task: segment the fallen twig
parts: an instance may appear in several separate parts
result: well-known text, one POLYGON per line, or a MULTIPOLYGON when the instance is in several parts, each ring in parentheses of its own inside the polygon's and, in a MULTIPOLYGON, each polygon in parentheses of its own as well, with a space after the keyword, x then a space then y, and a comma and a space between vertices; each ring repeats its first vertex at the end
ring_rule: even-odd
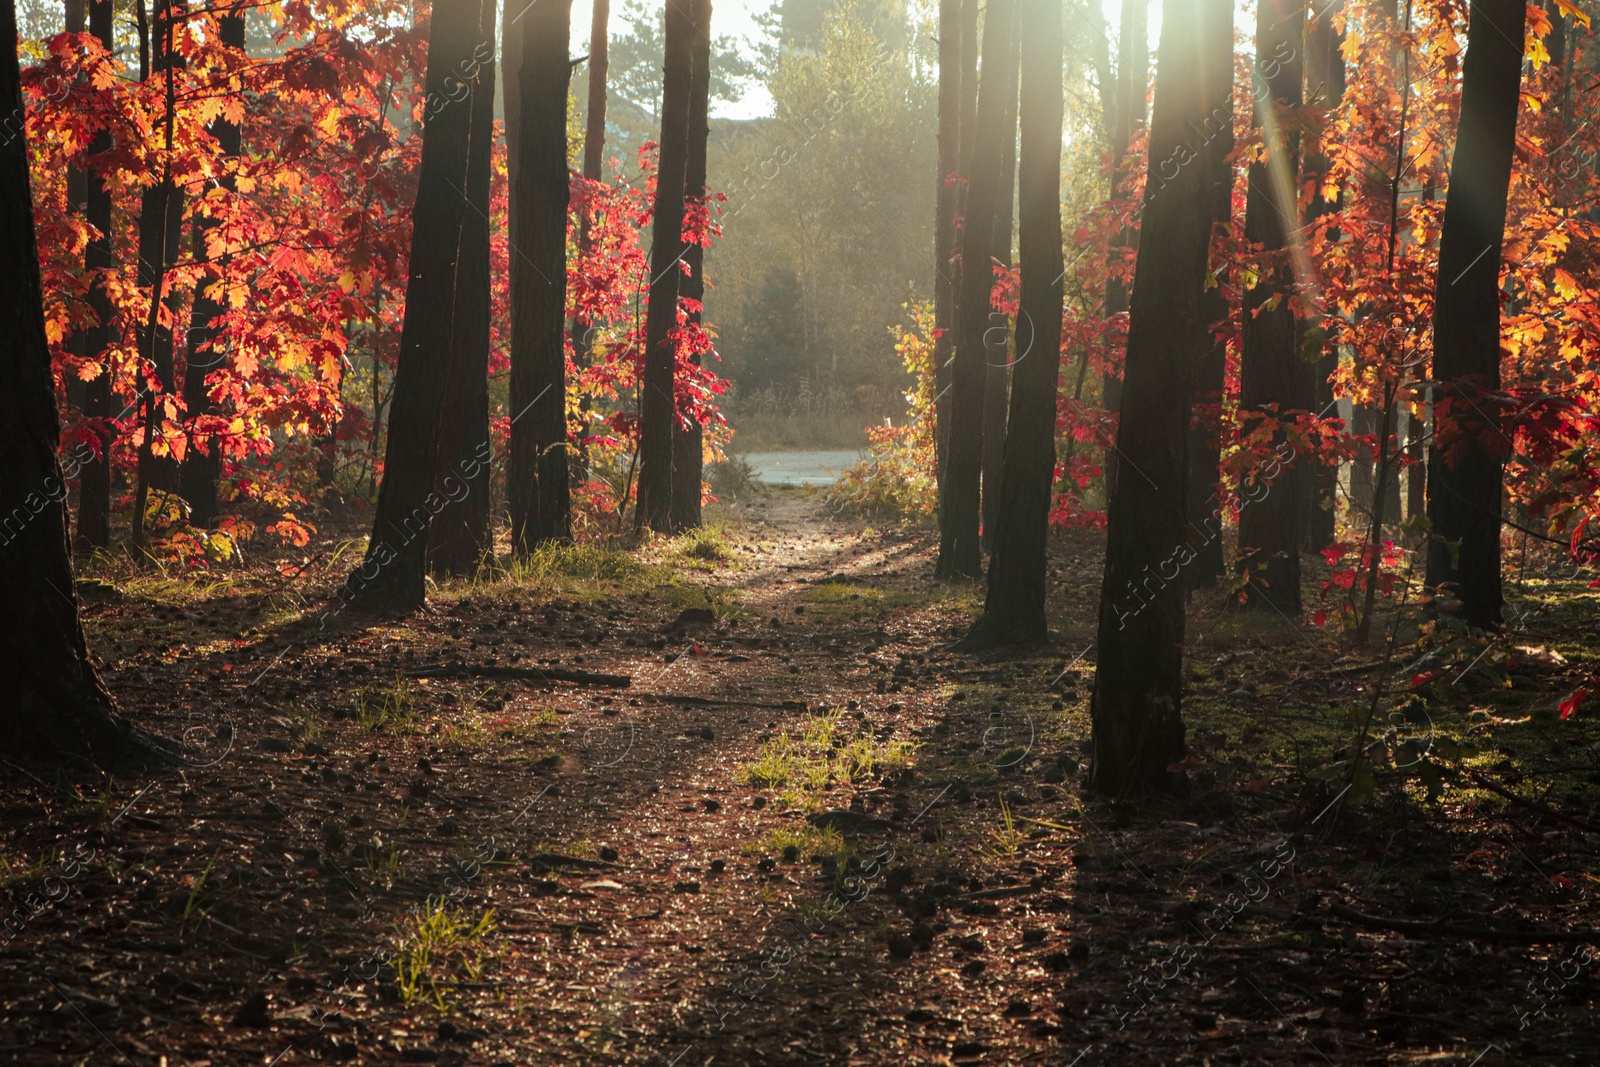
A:
POLYGON ((461 664, 421 668, 408 671, 407 676, 415 678, 464 678, 468 677, 541 682, 568 682, 576 684, 617 688, 626 688, 632 685, 632 676, 600 673, 551 667, 541 668, 526 668, 503 666, 461 664))
POLYGON ((1344 920, 1363 927, 1393 931, 1421 937, 1457 937, 1470 940, 1495 941, 1524 944, 1600 942, 1600 931, 1590 930, 1566 931, 1515 931, 1437 922, 1392 919, 1364 913, 1336 901, 1330 905, 1330 910, 1344 920))

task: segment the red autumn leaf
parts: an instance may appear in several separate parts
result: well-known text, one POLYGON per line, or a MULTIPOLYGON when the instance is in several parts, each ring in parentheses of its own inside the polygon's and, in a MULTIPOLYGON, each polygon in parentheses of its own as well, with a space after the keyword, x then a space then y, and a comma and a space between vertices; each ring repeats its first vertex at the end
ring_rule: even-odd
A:
POLYGON ((1578 710, 1587 694, 1587 690, 1581 687, 1576 689, 1557 705, 1562 720, 1567 720, 1572 718, 1578 710))

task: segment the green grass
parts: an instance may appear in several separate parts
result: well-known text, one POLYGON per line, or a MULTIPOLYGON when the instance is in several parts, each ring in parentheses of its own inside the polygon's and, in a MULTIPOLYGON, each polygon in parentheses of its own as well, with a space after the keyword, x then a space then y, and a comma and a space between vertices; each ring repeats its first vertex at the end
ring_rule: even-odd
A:
POLYGON ((787 805, 810 810, 822 807, 819 794, 832 784, 865 780, 909 764, 913 747, 906 741, 877 742, 867 730, 852 736, 849 732, 855 721, 844 719, 844 708, 812 715, 800 734, 792 735, 786 730, 762 745, 755 760, 743 768, 741 777, 753 787, 778 790, 787 805))
POLYGON ((445 907, 442 903, 431 903, 420 908, 397 925, 393 962, 397 990, 403 1003, 429 1002, 442 1011, 448 1007, 447 993, 461 980, 475 983, 481 979, 483 963, 491 956, 486 941, 496 928, 493 909, 487 910, 474 920, 466 910, 445 907))

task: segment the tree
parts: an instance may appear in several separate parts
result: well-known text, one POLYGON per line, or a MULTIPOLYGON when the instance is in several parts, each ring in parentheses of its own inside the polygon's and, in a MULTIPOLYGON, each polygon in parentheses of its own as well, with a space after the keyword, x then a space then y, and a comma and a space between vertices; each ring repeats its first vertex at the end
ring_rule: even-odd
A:
MULTIPOLYGON (((220 443, 202 427, 203 422, 218 415, 207 384, 210 373, 224 361, 217 321, 227 309, 206 283, 196 287, 192 308, 183 389, 186 415, 187 441, 179 479, 179 492, 190 508, 190 522, 197 527, 207 527, 215 521, 218 507, 217 480, 220 473, 220 443)), ((242 152, 241 125, 223 116, 214 121, 211 129, 226 160, 236 161, 242 152)), ((245 17, 242 9, 220 17, 222 44, 237 50, 242 61, 245 57, 245 17)), ((214 217, 203 216, 194 223, 192 236, 195 259, 205 261, 208 235, 220 224, 214 217)), ((236 174, 229 168, 218 181, 224 197, 236 191, 236 174)), ((224 256, 216 266, 216 283, 223 283, 232 257, 224 256)))
MULTIPOLYGON (((1221 285, 1227 273, 1223 264, 1214 264, 1219 284, 1207 287, 1201 298, 1194 345, 1198 356, 1194 371, 1194 393, 1188 443, 1188 508, 1190 529, 1218 531, 1223 503, 1219 486, 1227 344, 1217 336, 1219 325, 1225 325, 1230 310, 1221 285)), ((1225 225, 1232 219, 1234 170, 1229 158, 1235 145, 1230 108, 1208 114, 1202 130, 1211 149, 1207 157, 1212 167, 1210 208, 1212 223, 1225 225)), ((1183 570, 1185 589, 1212 588, 1225 572, 1224 546, 1220 535, 1202 537, 1194 558, 1183 570)), ((1233 59, 1231 49, 1224 55, 1203 57, 1203 62, 1227 65, 1230 79, 1233 59)))
POLYGON ((978 72, 979 26, 978 13, 981 0, 960 0, 959 23, 959 70, 955 153, 958 167, 953 179, 952 263, 948 271, 951 290, 948 333, 936 338, 935 359, 936 390, 935 418, 938 487, 942 502, 948 469, 951 428, 952 388, 962 296, 961 269, 962 242, 977 134, 979 87, 978 72))
POLYGON ((1500 270, 1517 121, 1526 7, 1517 0, 1474 0, 1470 10, 1457 137, 1441 230, 1433 325, 1436 438, 1429 453, 1428 512, 1431 528, 1426 582, 1431 586, 1448 588, 1461 598, 1463 619, 1473 626, 1493 628, 1502 622, 1501 557, 1502 460, 1509 446, 1488 397, 1500 390, 1500 270))
MULTIPOLYGON (((87 168, 85 221, 94 232, 85 250, 84 271, 90 276, 89 309, 93 319, 85 338, 85 357, 99 365, 98 371, 85 385, 84 413, 98 441, 92 455, 81 466, 77 542, 87 547, 105 547, 110 544, 111 444, 114 434, 111 422, 113 393, 109 351, 111 343, 113 310, 106 282, 114 267, 111 194, 101 170, 92 165, 87 168)), ((113 0, 90 0, 89 30, 109 52, 113 46, 113 0)), ((111 131, 102 128, 94 134, 89 150, 91 160, 104 158, 112 149, 111 131)))
MULTIPOLYGON (((1269 263, 1244 295, 1241 352, 1240 408, 1248 432, 1255 426, 1272 422, 1271 441, 1275 446, 1285 440, 1280 426, 1311 406, 1310 370, 1300 357, 1300 330, 1290 298, 1295 276, 1289 262, 1291 233, 1298 229, 1297 187, 1299 136, 1288 115, 1303 104, 1303 26, 1306 8, 1297 0, 1259 0, 1257 11, 1255 82, 1257 104, 1255 122, 1261 130, 1265 158, 1250 164, 1246 200, 1245 238, 1261 247, 1269 263)), ((1293 617, 1300 612, 1301 497, 1298 487, 1302 465, 1289 460, 1260 498, 1240 511, 1239 542, 1242 569, 1248 577, 1248 604, 1270 606, 1293 617)))
MULTIPOLYGON (((693 0, 694 29, 685 189, 686 201, 700 210, 707 209, 707 151, 709 135, 709 93, 712 57, 710 0, 693 0)), ((702 518, 703 436, 701 424, 685 411, 679 411, 674 423, 672 478, 672 521, 675 531, 699 527, 702 518)), ((701 305, 705 296, 704 262, 706 246, 698 240, 690 242, 683 259, 687 269, 680 284, 680 296, 689 306, 686 313, 689 324, 701 324, 703 317, 701 305)), ((702 361, 697 353, 690 358, 697 367, 702 361)))
MULTIPOLYGON (((1307 65, 1307 87, 1311 103, 1328 113, 1330 123, 1340 106, 1344 92, 1345 67, 1342 49, 1344 34, 1336 29, 1335 20, 1344 17, 1344 0, 1337 0, 1314 8, 1315 19, 1306 31, 1307 65)), ((1310 465, 1302 481, 1304 514, 1302 547, 1314 553, 1335 541, 1338 465, 1319 461, 1310 465)), ((1330 159, 1320 146, 1306 155, 1304 184, 1312 190, 1306 211, 1308 224, 1322 215, 1337 211, 1342 196, 1326 197, 1322 190, 1333 167, 1330 159)), ((1339 351, 1332 338, 1323 339, 1323 354, 1312 367, 1314 391, 1310 399, 1319 416, 1328 414, 1334 398, 1331 377, 1338 369, 1339 351)), ((1324 126, 1323 142, 1330 140, 1324 126)))
MULTIPOLYGON (((982 488, 982 539, 985 547, 991 547, 999 515, 1011 355, 1007 350, 997 359, 991 354, 986 364, 984 396, 981 480, 982 488)), ((1009 272, 1012 266, 1012 244, 1015 205, 1014 192, 1017 174, 1018 72, 1022 23, 1018 20, 1012 31, 1012 49, 1004 72, 1009 81, 1003 125, 1004 132, 1002 166, 999 183, 999 200, 994 221, 994 256, 999 269, 1009 272)), ((998 330, 1000 343, 1013 334, 1014 326, 1003 312, 990 311, 990 330, 998 330)))
MULTIPOLYGON (((482 61, 474 54, 476 82, 470 87, 470 97, 459 105, 470 109, 467 167, 463 192, 468 208, 461 225, 454 285, 451 346, 445 398, 441 415, 435 479, 450 501, 429 528, 429 564, 434 573, 444 575, 470 574, 491 551, 488 365, 491 340, 490 197, 493 141, 495 70, 492 52, 485 48, 482 61)), ((494 0, 480 0, 479 42, 492 42, 496 37, 497 6, 494 0)))
POLYGON ((514 203, 512 244, 519 252, 511 259, 512 362, 510 396, 512 418, 508 492, 513 547, 522 553, 539 544, 570 539, 569 459, 566 414, 565 298, 567 277, 566 245, 570 182, 566 151, 566 113, 570 68, 567 58, 571 0, 534 6, 523 16, 520 70, 514 73, 518 87, 518 160, 511 197, 514 203))
MULTIPOLYGON (((176 491, 178 469, 163 435, 165 398, 176 391, 174 340, 170 322, 176 317, 182 297, 171 277, 178 257, 185 195, 174 179, 175 126, 177 117, 176 76, 183 63, 176 40, 183 14, 184 0, 155 0, 154 17, 144 44, 141 82, 161 75, 165 87, 161 120, 162 174, 143 190, 138 226, 138 286, 149 295, 145 320, 138 328, 139 350, 155 388, 147 382, 142 390, 142 429, 132 521, 132 544, 144 545, 146 509, 150 490, 176 491)), ((145 15, 144 0, 135 0, 142 29, 145 15)))
MULTIPOLYGON (((0 514, 0 674, 7 686, 0 731, 9 749, 101 757, 127 751, 132 737, 113 717, 114 705, 90 661, 79 615, 67 537, 67 490, 57 452, 60 430, 44 316, 43 291, 33 212, 26 135, 0 138, 0 319, 9 342, 0 362, 0 514)), ((0 60, 0 114, 23 115, 14 3, 0 4, 0 39, 8 43, 0 60)))
POLYGON ((1016 24, 1027 29, 1021 44, 1021 126, 1018 241, 1021 290, 1017 330, 1018 355, 1010 398, 984 614, 959 646, 971 650, 997 644, 1041 643, 1049 638, 1045 608, 1048 523, 1055 466, 1055 430, 1061 346, 1064 271, 1060 195, 1061 134, 1063 119, 1061 10, 1056 0, 1019 0, 1016 24))
POLYGON ((1231 111, 1231 65, 1215 61, 1232 53, 1231 0, 1166 0, 1163 10, 1147 181, 1131 302, 1123 394, 1117 444, 1124 471, 1115 479, 1108 503, 1106 561, 1098 618, 1098 661, 1092 698, 1092 789, 1110 796, 1159 791, 1173 784, 1169 766, 1184 755, 1182 654, 1185 628, 1183 592, 1175 570, 1189 562, 1185 457, 1192 383, 1212 224, 1214 139, 1193 144, 1211 114, 1231 111), (1165 161, 1186 156, 1192 160, 1170 177, 1160 171, 1165 161))
MULTIPOLYGON (((1144 126, 1147 111, 1148 63, 1148 0, 1122 0, 1113 103, 1108 133, 1110 162, 1110 200, 1127 198, 1129 185, 1130 146, 1136 132, 1144 126)), ((1115 318, 1128 310, 1128 288, 1119 270, 1111 270, 1105 280, 1105 317, 1108 327, 1115 318)), ((1114 368, 1108 368, 1101 381, 1105 409, 1114 413, 1120 410, 1122 379, 1114 368)), ((1132 226, 1124 226, 1115 238, 1114 247, 1118 249, 1134 249, 1138 243, 1132 226)), ((1104 467, 1108 489, 1113 484, 1117 467, 1116 451, 1112 449, 1104 453, 1104 467)))
POLYGON ((994 226, 1006 140, 1004 119, 1008 89, 1014 95, 1015 81, 1004 74, 1011 51, 1013 0, 990 0, 983 33, 983 74, 980 82, 977 127, 961 237, 962 267, 956 353, 952 371, 949 439, 945 475, 940 491, 940 547, 936 572, 941 579, 982 574, 979 539, 983 412, 986 362, 1006 360, 1005 331, 991 331, 990 304, 994 226))
POLYGON ((672 496, 673 435, 676 420, 675 399, 676 333, 682 272, 680 265, 690 247, 683 239, 695 25, 693 0, 666 0, 665 59, 659 164, 654 212, 646 344, 640 388, 640 467, 636 521, 659 533, 673 533, 672 496))
MULTIPOLYGON (((947 365, 954 353, 958 237, 956 221, 961 179, 962 41, 962 0, 941 0, 939 9, 938 156, 934 235, 934 318, 936 333, 934 344, 935 376, 940 390, 948 381, 947 365)), ((937 412, 948 411, 942 393, 936 404, 936 440, 943 441, 943 419, 937 412)), ((941 468, 938 477, 942 480, 942 452, 940 448, 941 468)))
MULTIPOLYGON (((576 260, 581 263, 593 248, 592 221, 587 199, 588 192, 603 176, 608 90, 609 55, 609 0, 594 0, 592 13, 587 70, 587 102, 582 162, 585 193, 578 201, 579 222, 576 260)), ((570 334, 574 365, 580 372, 588 364, 590 352, 590 333, 594 325, 576 313, 572 318, 570 334)), ((579 434, 574 476, 580 482, 587 476, 587 424, 579 434)), ((581 409, 586 421, 591 399, 586 393, 581 400, 581 409)))
POLYGON ((424 604, 427 543, 432 518, 445 508, 449 487, 435 485, 440 417, 448 378, 453 336, 456 267, 463 220, 468 210, 465 195, 472 109, 461 104, 461 73, 473 64, 480 22, 478 0, 435 0, 430 20, 423 133, 403 323, 391 405, 385 461, 371 538, 363 563, 346 581, 346 591, 356 602, 372 609, 411 611, 424 604))

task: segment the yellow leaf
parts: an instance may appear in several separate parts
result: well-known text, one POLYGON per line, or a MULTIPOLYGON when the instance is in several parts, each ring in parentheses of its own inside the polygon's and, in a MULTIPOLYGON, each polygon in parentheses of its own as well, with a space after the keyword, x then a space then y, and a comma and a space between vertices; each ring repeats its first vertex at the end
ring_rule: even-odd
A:
POLYGON ((1557 268, 1554 273, 1554 282, 1557 292, 1565 299, 1570 300, 1579 292, 1579 286, 1574 277, 1566 270, 1557 268))
POLYGON ((1586 27, 1590 25, 1590 17, 1570 0, 1557 0, 1557 4, 1562 12, 1573 17, 1575 21, 1586 27))

